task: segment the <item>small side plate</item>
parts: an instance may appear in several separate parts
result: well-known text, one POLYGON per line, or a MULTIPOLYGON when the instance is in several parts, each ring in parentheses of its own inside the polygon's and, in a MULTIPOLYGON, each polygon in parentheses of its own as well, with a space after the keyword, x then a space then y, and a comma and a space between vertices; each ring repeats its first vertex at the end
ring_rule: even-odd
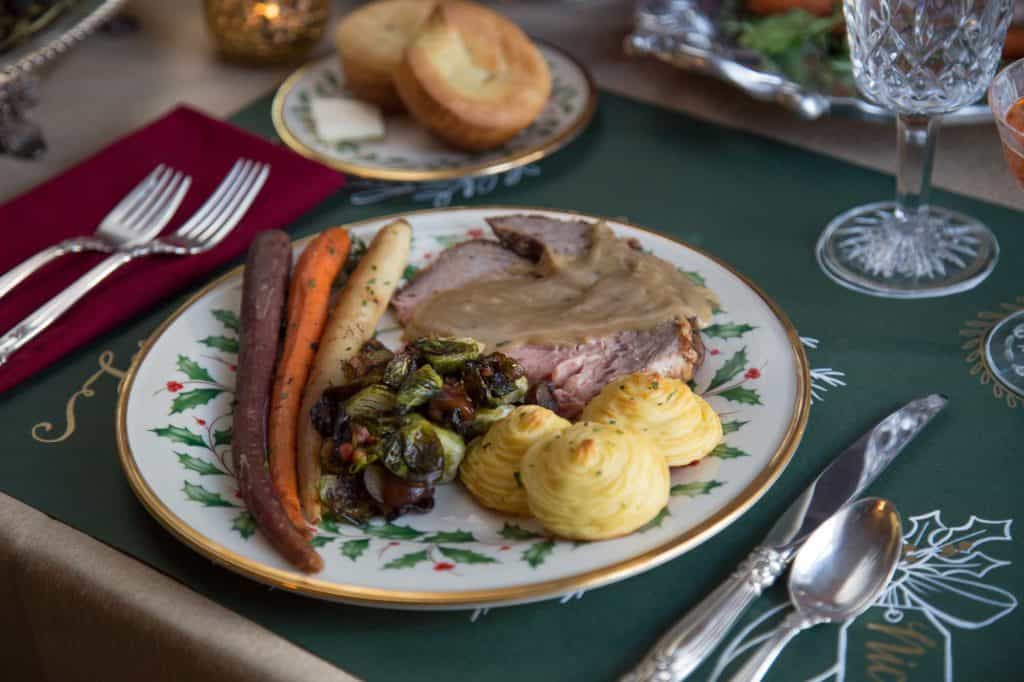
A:
POLYGON ((564 52, 549 45, 537 43, 551 70, 552 90, 548 104, 534 123, 498 149, 476 153, 459 151, 446 145, 406 115, 386 116, 386 136, 380 140, 356 142, 329 142, 318 137, 310 111, 310 101, 315 97, 355 98, 346 86, 337 56, 330 55, 302 67, 281 85, 273 101, 272 116, 276 131, 286 145, 301 154, 354 176, 380 180, 424 182, 498 173, 533 162, 558 150, 578 135, 592 119, 597 103, 597 91, 592 79, 584 67, 564 52))

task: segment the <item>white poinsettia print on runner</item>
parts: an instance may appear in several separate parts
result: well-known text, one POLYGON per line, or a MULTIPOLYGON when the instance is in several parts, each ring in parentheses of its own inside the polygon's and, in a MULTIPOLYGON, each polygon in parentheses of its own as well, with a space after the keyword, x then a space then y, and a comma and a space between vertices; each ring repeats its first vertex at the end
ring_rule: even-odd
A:
MULTIPOLYGON (((824 393, 831 389, 846 386, 845 372, 828 367, 824 368, 810 368, 811 386, 811 395, 812 403, 824 401, 824 393)), ((817 338, 800 336, 801 343, 810 350, 817 350, 820 342, 817 338)))
MULTIPOLYGON (((822 653, 828 655, 821 672, 810 677, 807 682, 845 682, 849 670, 865 671, 874 679, 925 679, 954 682, 954 640, 957 630, 981 630, 1006 616, 1019 605, 1014 594, 991 583, 989 574, 1012 563, 992 556, 978 548, 993 543, 1011 542, 1012 519, 988 520, 973 515, 960 525, 947 526, 939 509, 910 518, 904 537, 904 553, 891 583, 866 613, 838 628, 836 644, 822 653)), ((729 679, 727 674, 764 642, 783 617, 789 604, 777 605, 741 628, 722 650, 709 682, 729 679)), ((985 549, 998 550, 998 544, 985 549)))
MULTIPOLYGON (((438 487, 436 508, 427 515, 407 515, 389 523, 379 520, 360 526, 326 520, 312 541, 326 560, 322 583, 369 586, 384 590, 453 591, 491 589, 541 582, 601 568, 665 545, 730 506, 770 464, 798 410, 797 359, 783 326, 757 294, 727 270, 680 244, 610 221, 611 227, 680 267, 690 277, 718 291, 723 302, 705 333, 708 356, 693 385, 723 418, 725 441, 698 464, 673 470, 669 505, 640 530, 626 537, 606 542, 580 543, 554 539, 535 521, 504 516, 479 507, 458 484, 438 487)), ((188 307, 147 350, 134 379, 127 387, 126 427, 130 456, 155 497, 186 525, 223 548, 267 566, 289 569, 264 540, 237 492, 230 454, 233 391, 238 350, 240 278, 227 279, 188 307)), ((509 211, 500 209, 461 209, 412 214, 413 244, 406 278, 433 262, 445 248, 465 240, 486 238, 484 218, 509 211)), ((389 313, 378 326, 377 338, 391 348, 401 345, 401 330, 389 313)), ((368 240, 383 221, 352 228, 355 239, 368 240)))

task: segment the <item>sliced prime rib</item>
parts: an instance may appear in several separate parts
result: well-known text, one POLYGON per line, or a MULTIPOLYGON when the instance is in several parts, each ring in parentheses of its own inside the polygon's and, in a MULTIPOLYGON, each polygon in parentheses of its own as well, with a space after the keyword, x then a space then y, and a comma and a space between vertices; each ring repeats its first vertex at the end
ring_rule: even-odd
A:
MULTIPOLYGON (((590 248, 592 223, 581 220, 560 220, 541 215, 509 215, 485 219, 503 246, 532 261, 538 261, 546 249, 557 255, 573 258, 583 254, 590 248)), ((641 249, 639 242, 635 238, 627 239, 628 245, 635 249, 641 249)))
POLYGON ((491 240, 471 240, 454 245, 441 253, 436 261, 421 271, 392 298, 391 304, 400 323, 406 325, 419 305, 438 292, 460 287, 469 282, 499 278, 525 266, 529 266, 530 262, 491 240))
MULTIPOLYGON (((558 412, 567 417, 577 416, 587 402, 612 380, 638 371, 650 371, 685 380, 691 379, 704 358, 704 349, 695 321, 668 320, 652 329, 623 331, 583 343, 570 346, 527 344, 502 350, 522 364, 532 385, 544 383, 557 404, 558 412)), ((422 271, 394 297, 392 303, 403 325, 411 317, 417 306, 435 293, 476 281, 507 276, 525 263, 538 260, 546 249, 570 257, 582 254, 589 248, 591 224, 580 220, 565 221, 538 215, 512 215, 486 219, 501 243, 479 240, 459 244, 442 253, 436 262, 422 271)))
POLYGON ((699 340, 699 332, 688 322, 680 324, 670 320, 650 330, 624 331, 575 346, 558 346, 524 345, 503 351, 524 365, 531 384, 546 382, 561 415, 571 417, 577 415, 591 398, 612 380, 639 371, 656 372, 664 376, 690 380, 703 357, 703 349, 699 340))
POLYGON ((556 254, 568 257, 576 257, 586 252, 590 248, 592 223, 580 220, 559 220, 540 215, 508 215, 485 219, 503 246, 532 261, 538 261, 546 248, 556 254))

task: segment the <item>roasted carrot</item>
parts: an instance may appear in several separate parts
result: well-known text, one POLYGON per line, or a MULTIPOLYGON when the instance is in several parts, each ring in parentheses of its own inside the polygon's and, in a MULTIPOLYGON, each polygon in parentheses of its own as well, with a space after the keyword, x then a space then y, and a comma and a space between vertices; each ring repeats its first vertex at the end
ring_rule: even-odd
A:
POLYGON ((275 492, 267 466, 267 407, 270 400, 287 288, 291 256, 290 240, 284 232, 270 229, 257 235, 249 249, 243 282, 236 395, 237 404, 233 419, 232 457, 242 499, 267 539, 288 561, 305 572, 314 573, 320 571, 324 562, 311 545, 308 538, 296 529, 286 514, 275 492))
POLYGON ((346 261, 351 243, 347 230, 332 227, 314 239, 299 257, 289 285, 285 339, 273 386, 269 424, 270 470, 275 490, 287 515, 298 530, 310 538, 316 533, 303 516, 298 495, 296 462, 298 421, 309 416, 299 414, 303 391, 327 319, 331 286, 346 261))

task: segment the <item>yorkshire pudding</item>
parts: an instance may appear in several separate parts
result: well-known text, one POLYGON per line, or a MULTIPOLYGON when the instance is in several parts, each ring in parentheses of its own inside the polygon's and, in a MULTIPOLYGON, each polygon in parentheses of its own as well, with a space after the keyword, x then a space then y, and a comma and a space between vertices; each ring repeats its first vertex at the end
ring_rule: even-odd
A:
POLYGON ((476 151, 498 147, 532 123, 543 110, 551 91, 551 77, 543 56, 521 29, 503 16, 476 3, 455 0, 438 4, 409 45, 394 72, 394 83, 399 95, 411 115, 440 138, 461 149, 476 151))
POLYGON ((379 0, 355 10, 342 19, 335 34, 336 45, 347 85, 358 98, 371 102, 390 112, 402 111, 404 107, 393 85, 392 75, 406 48, 436 6, 436 0, 379 0))

